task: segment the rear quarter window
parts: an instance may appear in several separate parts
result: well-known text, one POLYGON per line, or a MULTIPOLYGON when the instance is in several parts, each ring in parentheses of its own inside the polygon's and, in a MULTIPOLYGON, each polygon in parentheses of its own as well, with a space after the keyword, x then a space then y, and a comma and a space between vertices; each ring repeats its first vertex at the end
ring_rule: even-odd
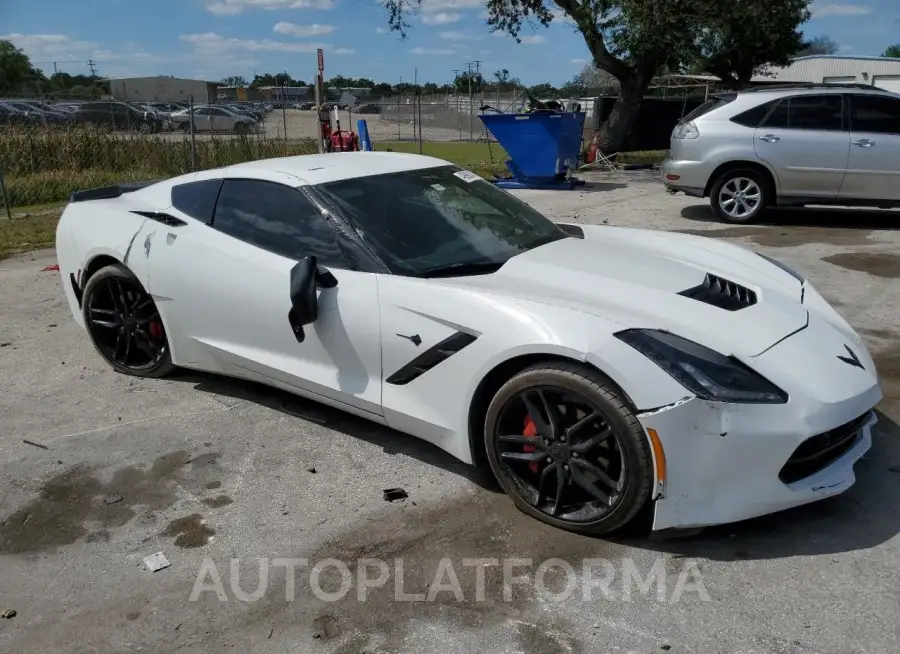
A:
POLYGON ((762 124, 766 117, 778 101, 772 100, 745 111, 731 118, 731 122, 748 127, 755 128, 762 124))
POLYGON ((687 114, 681 119, 680 123, 685 123, 696 119, 728 104, 737 97, 733 94, 726 94, 713 97, 709 99, 697 107, 687 114))
POLYGON ((213 179, 186 183, 173 186, 171 192, 172 205, 178 210, 195 219, 208 224, 212 222, 214 210, 222 183, 222 179, 213 179))

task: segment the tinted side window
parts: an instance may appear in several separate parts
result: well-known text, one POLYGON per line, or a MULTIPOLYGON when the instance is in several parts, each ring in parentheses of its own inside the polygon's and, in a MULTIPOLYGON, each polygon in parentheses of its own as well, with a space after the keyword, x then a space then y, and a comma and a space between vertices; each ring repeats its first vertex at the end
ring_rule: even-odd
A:
POLYGON ((741 113, 731 118, 731 121, 747 127, 758 127, 766 117, 770 110, 778 101, 775 100, 762 104, 741 113))
POLYGON ((219 179, 214 179, 180 184, 172 187, 171 196, 173 206, 184 213, 196 219, 208 224, 212 222, 216 201, 223 181, 219 179))
POLYGON ((900 100, 884 97, 869 95, 853 95, 851 99, 851 126, 854 131, 891 134, 900 134, 900 100))
POLYGON ((834 130, 841 131, 843 124, 843 98, 839 95, 833 94, 818 96, 811 95, 790 97, 790 108, 789 129, 834 130))
POLYGON ((334 230, 325 221, 317 209, 296 189, 280 184, 254 180, 226 180, 221 189, 215 211, 213 225, 215 229, 248 243, 289 258, 297 259, 311 255, 316 256, 323 265, 346 267, 334 230))
POLYGON ((781 99, 777 104, 766 119, 763 126, 775 128, 789 128, 789 99, 781 99))

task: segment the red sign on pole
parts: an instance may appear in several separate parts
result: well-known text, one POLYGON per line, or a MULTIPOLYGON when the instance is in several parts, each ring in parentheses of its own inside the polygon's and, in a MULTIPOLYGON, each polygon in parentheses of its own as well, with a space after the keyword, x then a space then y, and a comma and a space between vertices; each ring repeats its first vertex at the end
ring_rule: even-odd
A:
POLYGON ((318 65, 318 70, 321 74, 324 70, 324 54, 323 49, 317 49, 318 65))

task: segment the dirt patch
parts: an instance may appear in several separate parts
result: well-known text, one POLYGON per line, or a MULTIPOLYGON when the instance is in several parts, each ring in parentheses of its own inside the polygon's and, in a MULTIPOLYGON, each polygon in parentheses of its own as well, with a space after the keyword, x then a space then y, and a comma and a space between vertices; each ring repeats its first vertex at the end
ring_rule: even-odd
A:
POLYGON ((703 230, 697 229, 674 230, 681 233, 714 238, 748 238, 758 244, 767 247, 791 247, 814 243, 842 246, 854 246, 871 244, 871 231, 857 229, 785 226, 736 226, 727 228, 703 230))
MULTIPOLYGON (((138 506, 145 512, 162 510, 172 506, 177 499, 176 490, 179 485, 192 486, 204 483, 185 471, 185 467, 192 462, 188 451, 177 451, 158 457, 149 468, 130 466, 116 470, 108 483, 102 480, 96 468, 76 466, 49 479, 39 488, 39 497, 0 522, 0 554, 16 554, 41 551, 47 549, 71 544, 84 537, 91 542, 107 542, 110 538, 109 529, 123 526, 136 516, 138 506)), ((201 468, 211 465, 206 458, 201 468)))
POLYGON ((232 499, 226 495, 218 495, 218 496, 209 498, 205 498, 201 500, 203 504, 211 508, 220 508, 229 505, 233 503, 232 499))
POLYGON ((220 481, 213 481, 206 483, 204 486, 205 489, 212 490, 220 488, 222 486, 222 482, 220 481))
POLYGON ((841 253, 822 258, 823 261, 846 269, 868 273, 874 276, 886 278, 900 278, 900 255, 888 253, 841 253))
MULTIPOLYGON (((534 580, 539 565, 548 559, 562 559, 580 575, 583 559, 600 558, 617 561, 629 551, 624 544, 573 534, 544 525, 518 511, 506 496, 486 490, 478 490, 457 499, 420 507, 408 501, 326 541, 314 550, 290 554, 307 560, 310 567, 327 559, 336 559, 349 568, 354 587, 342 598, 327 603, 313 596, 309 568, 298 568, 294 576, 297 596, 293 602, 285 598, 285 575, 280 567, 269 571, 269 592, 249 609, 248 620, 255 624, 306 621, 311 631, 325 636, 321 622, 324 615, 333 629, 371 635, 368 649, 402 647, 410 622, 448 622, 461 629, 508 625, 511 621, 521 623, 516 634, 522 652, 579 652, 570 636, 574 628, 567 624, 533 625, 530 608, 538 596, 534 580), (361 598, 358 580, 361 573, 370 579, 379 578, 379 565, 360 563, 365 558, 387 563, 386 579, 383 585, 365 589, 361 598), (505 586, 503 562, 521 558, 511 576, 524 575, 530 582, 505 586), (397 601, 398 593, 420 596, 421 600, 397 601), (444 589, 452 588, 454 575, 462 595, 444 589)), ((340 590, 343 581, 339 567, 327 566, 318 574, 318 587, 329 594, 340 590)), ((566 578, 563 569, 554 567, 542 578, 549 592, 563 592, 566 578)))
POLYGON ((860 334, 879 339, 898 339, 899 334, 890 330, 880 329, 859 328, 857 330, 860 334))
POLYGON ((178 519, 172 520, 167 527, 160 535, 170 537, 175 537, 174 545, 183 548, 197 548, 208 544, 209 540, 216 532, 207 526, 203 521, 203 517, 199 514, 193 514, 178 519))

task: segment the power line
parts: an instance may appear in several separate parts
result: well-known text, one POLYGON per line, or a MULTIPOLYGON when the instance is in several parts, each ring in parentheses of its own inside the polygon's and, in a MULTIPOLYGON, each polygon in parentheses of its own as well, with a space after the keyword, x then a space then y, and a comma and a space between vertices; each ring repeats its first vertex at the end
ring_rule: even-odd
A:
POLYGON ((87 64, 89 69, 91 73, 91 77, 96 77, 96 70, 95 72, 96 65, 94 61, 92 60, 88 60, 87 64))

